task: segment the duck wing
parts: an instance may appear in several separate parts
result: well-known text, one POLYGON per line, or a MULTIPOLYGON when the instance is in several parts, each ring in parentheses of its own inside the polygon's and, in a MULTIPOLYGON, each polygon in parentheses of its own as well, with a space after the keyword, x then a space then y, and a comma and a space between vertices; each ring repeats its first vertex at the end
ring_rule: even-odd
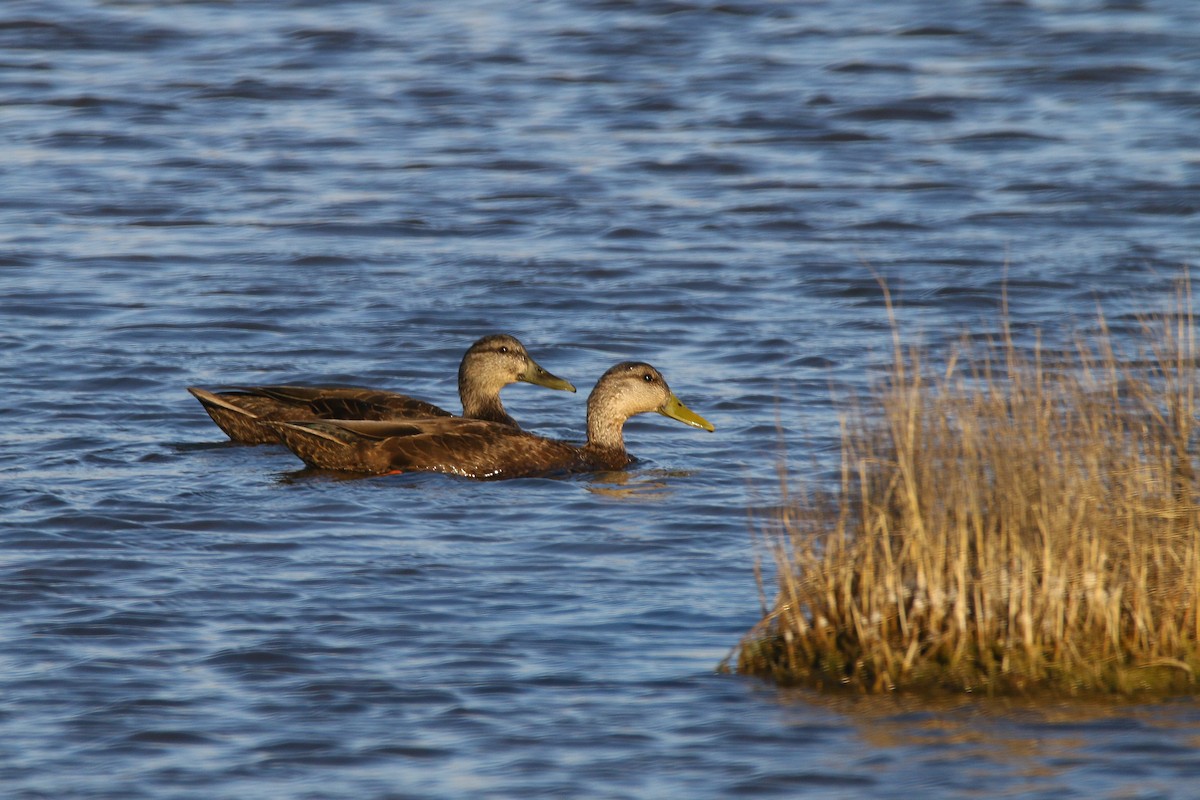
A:
POLYGON ((450 413, 434 405, 402 394, 359 387, 318 387, 278 385, 274 386, 232 386, 215 393, 195 386, 188 389, 198 399, 214 421, 234 441, 253 444, 280 442, 279 429, 262 424, 268 422, 331 419, 361 419, 382 420, 412 417, 449 417, 450 413))
POLYGON ((497 423, 459 418, 429 418, 403 421, 333 420, 273 423, 285 444, 308 465, 319 468, 373 473, 438 472, 480 479, 512 478, 584 468, 580 448, 565 442, 544 438, 497 423))
POLYGON ((381 420, 408 418, 449 417, 450 413, 433 404, 400 394, 375 390, 341 390, 322 394, 308 403, 309 410, 320 419, 381 420))
POLYGON ((449 425, 426 420, 414 426, 419 432, 389 436, 378 441, 378 449, 387 454, 387 461, 392 472, 438 472, 479 479, 490 480, 538 475, 576 469, 583 466, 580 448, 566 442, 545 438, 500 424, 473 420, 457 425, 449 425))
POLYGON ((451 416, 450 412, 430 403, 399 393, 361 387, 321 387, 265 386, 261 387, 235 387, 236 391, 277 400, 282 404, 301 410, 306 409, 314 419, 391 419, 409 417, 428 417, 451 416))

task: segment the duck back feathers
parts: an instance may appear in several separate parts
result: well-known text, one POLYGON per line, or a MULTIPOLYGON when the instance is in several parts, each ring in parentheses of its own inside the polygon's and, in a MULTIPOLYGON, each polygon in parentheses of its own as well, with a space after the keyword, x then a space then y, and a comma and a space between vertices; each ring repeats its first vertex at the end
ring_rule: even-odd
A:
MULTIPOLYGON (((196 386, 188 389, 200 402, 213 421, 234 441, 251 444, 280 442, 279 429, 267 423, 286 421, 314 421, 324 419, 378 420, 449 417, 451 413, 433 404, 399 393, 360 387, 240 386, 216 393, 196 386)), ((516 427, 517 423, 505 410, 499 396, 500 390, 513 382, 525 382, 575 392, 574 386, 539 366, 516 337, 501 334, 483 337, 470 347, 460 363, 458 381, 464 416, 516 427)))
POLYGON ((590 394, 588 405, 588 441, 582 445, 542 437, 494 422, 450 417, 383 422, 342 420, 272 423, 285 444, 311 467, 381 474, 412 471, 448 473, 478 479, 514 478, 565 472, 622 469, 632 461, 625 448, 621 428, 630 415, 655 411, 697 427, 713 430, 712 425, 683 406, 656 369, 640 362, 624 362, 607 371, 590 394))

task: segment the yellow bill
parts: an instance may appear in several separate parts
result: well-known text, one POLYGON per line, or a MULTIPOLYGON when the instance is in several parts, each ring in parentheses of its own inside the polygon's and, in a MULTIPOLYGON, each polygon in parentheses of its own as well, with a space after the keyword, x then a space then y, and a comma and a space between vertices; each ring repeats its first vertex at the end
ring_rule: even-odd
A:
POLYGON ((713 424, 689 409, 672 393, 667 402, 658 409, 659 413, 688 425, 710 431, 715 431, 713 424))

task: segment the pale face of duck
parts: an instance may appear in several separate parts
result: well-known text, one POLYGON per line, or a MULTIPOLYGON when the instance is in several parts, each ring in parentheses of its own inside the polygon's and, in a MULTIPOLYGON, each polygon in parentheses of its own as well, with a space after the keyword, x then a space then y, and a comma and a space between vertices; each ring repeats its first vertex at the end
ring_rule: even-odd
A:
POLYGON ((589 398, 588 411, 589 441, 599 445, 620 442, 620 429, 629 417, 643 413, 655 412, 697 428, 714 431, 714 426, 704 418, 687 408, 671 390, 660 372, 650 365, 640 362, 622 362, 609 369, 600 379, 589 398))
POLYGON ((517 382, 525 382, 553 389, 575 392, 576 388, 569 382, 552 374, 540 366, 529 354, 521 342, 514 337, 502 334, 483 337, 474 343, 465 355, 460 366, 459 385, 481 393, 496 394, 505 386, 517 382))

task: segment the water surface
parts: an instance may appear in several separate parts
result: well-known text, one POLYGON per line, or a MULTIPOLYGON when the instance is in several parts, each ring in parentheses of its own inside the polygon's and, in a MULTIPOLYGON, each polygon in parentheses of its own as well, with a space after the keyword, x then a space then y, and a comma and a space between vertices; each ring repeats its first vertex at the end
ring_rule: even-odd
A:
POLYGON ((1200 206, 1200 7, 1189 0, 1150 2, 922 2, 710 2, 384 3, 49 0, 0 7, 0 420, 0 787, 11 798, 808 797, 897 796, 1189 797, 1200 772, 1200 710, 1191 699, 1143 705, 836 702, 715 673, 715 666, 760 615, 748 514, 779 503, 775 470, 784 451, 794 470, 819 479, 836 459, 836 398, 866 388, 889 352, 888 324, 877 277, 892 287, 904 328, 932 345, 998 329, 1004 288, 1017 331, 1060 335, 1104 307, 1119 335, 1169 299, 1173 277, 1195 257, 1200 206), (305 473, 284 449, 227 444, 184 386, 276 382, 354 383, 395 388, 452 407, 456 364, 471 340, 498 330, 518 335, 544 366, 580 386, 580 396, 512 386, 504 400, 524 426, 549 436, 581 437, 584 393, 612 362, 636 357, 660 366, 679 397, 718 426, 712 435, 653 416, 630 422, 626 439, 642 463, 627 475, 484 483, 424 475, 351 480, 305 473))

